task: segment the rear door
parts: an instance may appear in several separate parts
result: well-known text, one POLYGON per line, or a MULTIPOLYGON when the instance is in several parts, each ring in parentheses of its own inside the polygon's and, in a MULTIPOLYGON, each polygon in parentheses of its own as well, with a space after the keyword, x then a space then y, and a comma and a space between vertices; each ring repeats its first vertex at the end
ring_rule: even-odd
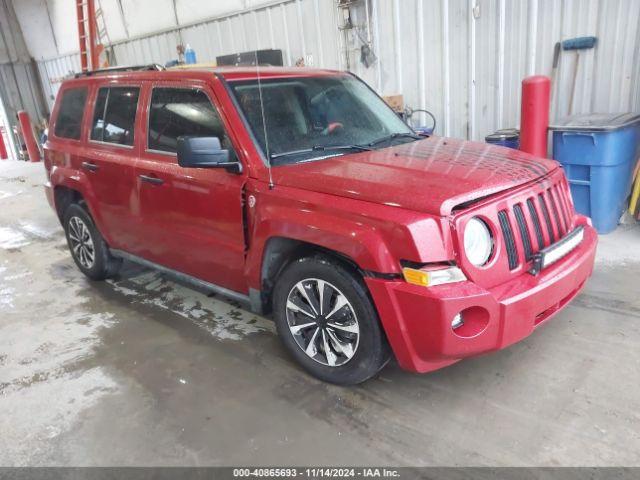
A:
POLYGON ((178 165, 176 153, 177 138, 181 136, 218 136, 224 148, 229 149, 231 158, 236 158, 236 151, 215 103, 213 92, 206 84, 185 85, 165 82, 146 85, 145 90, 145 114, 148 124, 140 159, 136 167, 138 239, 135 254, 169 268, 236 291, 246 291, 243 273, 245 246, 243 223, 242 192, 245 176, 214 168, 183 168, 178 165))
POLYGON ((94 89, 89 109, 91 113, 87 143, 81 159, 81 167, 85 172, 95 196, 95 201, 99 209, 104 234, 113 248, 126 249, 135 238, 135 227, 132 223, 132 203, 135 198, 134 165, 138 157, 138 148, 135 132, 135 123, 140 93, 140 85, 130 84, 97 85, 94 89))

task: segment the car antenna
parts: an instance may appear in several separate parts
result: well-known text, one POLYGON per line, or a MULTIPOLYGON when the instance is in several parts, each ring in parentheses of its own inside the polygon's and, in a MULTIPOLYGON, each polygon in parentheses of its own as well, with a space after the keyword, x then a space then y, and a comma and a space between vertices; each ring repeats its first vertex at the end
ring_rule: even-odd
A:
POLYGON ((254 51, 257 76, 258 87, 259 93, 261 112, 264 133, 265 143, 265 147, 267 162, 269 181, 269 188, 270 190, 274 188, 274 184, 272 175, 271 160, 271 156, 270 152, 266 121, 262 91, 261 83, 260 68, 260 63, 259 65, 257 50, 254 51))

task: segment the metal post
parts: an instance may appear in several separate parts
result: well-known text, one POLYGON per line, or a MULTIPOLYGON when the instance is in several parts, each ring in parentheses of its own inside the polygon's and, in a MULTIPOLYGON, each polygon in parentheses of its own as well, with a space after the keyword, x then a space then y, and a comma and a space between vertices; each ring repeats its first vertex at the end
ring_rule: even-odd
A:
POLYGON ((0 127, 0 160, 7 160, 8 158, 8 153, 4 142, 3 133, 3 127, 0 127))
POLYGON ((31 162, 37 162, 41 160, 40 153, 37 142, 35 138, 29 115, 26 111, 22 110, 18 112, 18 117, 23 137, 29 158, 31 162))

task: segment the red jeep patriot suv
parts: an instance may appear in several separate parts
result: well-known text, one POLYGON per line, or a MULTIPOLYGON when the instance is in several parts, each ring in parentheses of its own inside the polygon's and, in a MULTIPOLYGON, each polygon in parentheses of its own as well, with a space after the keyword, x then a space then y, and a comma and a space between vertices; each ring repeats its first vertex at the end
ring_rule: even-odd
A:
POLYGON ((504 348, 526 337, 576 296, 593 270, 597 236, 588 219, 575 213, 565 177, 558 163, 509 149, 436 136, 419 137, 364 83, 351 74, 327 70, 241 67, 235 68, 162 70, 155 68, 88 73, 63 82, 57 98, 45 154, 48 199, 64 226, 71 254, 80 271, 96 281, 116 274, 121 259, 133 260, 246 303, 253 311, 274 316, 281 339, 292 356, 313 376, 343 385, 361 382, 378 373, 393 353, 403 369, 426 373, 472 356, 504 348))

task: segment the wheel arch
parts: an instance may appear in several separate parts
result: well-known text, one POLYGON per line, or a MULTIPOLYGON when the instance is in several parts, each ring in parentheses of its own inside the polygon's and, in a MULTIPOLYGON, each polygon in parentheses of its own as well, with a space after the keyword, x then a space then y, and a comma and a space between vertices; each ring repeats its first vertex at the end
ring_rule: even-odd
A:
POLYGON ((299 259, 314 256, 321 256, 340 264, 352 273, 362 278, 374 274, 361 268, 354 259, 343 253, 307 241, 284 237, 276 236, 268 239, 263 250, 260 275, 260 310, 266 314, 271 313, 272 308, 271 303, 274 288, 278 279, 287 266, 299 259))
POLYGON ((56 212, 60 222, 63 222, 66 209, 72 204, 77 203, 79 204, 86 203, 82 194, 79 190, 67 187, 68 186, 59 185, 54 187, 54 203, 56 212))
POLYGON ((50 180, 53 190, 53 199, 56 212, 62 224, 64 217, 64 212, 69 205, 75 202, 80 203, 88 212, 97 228, 109 245, 112 239, 104 225, 103 220, 97 207, 98 201, 93 190, 84 173, 84 172, 64 167, 56 167, 52 172, 50 180))
MULTIPOLYGON (((355 382, 348 379, 341 379, 311 368, 308 359, 301 360, 302 352, 309 352, 307 348, 297 340, 290 330, 291 325, 288 313, 291 293, 300 280, 324 279, 347 300, 356 315, 355 319, 360 327, 358 334, 366 337, 369 349, 365 348, 365 356, 360 356, 355 368, 360 369, 360 365, 375 365, 372 371, 368 366, 368 373, 355 383, 365 380, 379 371, 393 355, 385 330, 366 282, 363 277, 374 274, 361 269, 352 259, 338 252, 309 243, 282 238, 278 239, 273 238, 269 251, 278 254, 266 261, 264 267, 265 273, 276 272, 274 277, 265 279, 273 281, 269 295, 272 300, 267 306, 275 308, 274 318, 278 332, 286 346, 291 348, 292 342, 297 343, 297 347, 292 347, 294 357, 311 373, 327 381, 350 384, 355 382)), ((327 356, 328 363, 318 368, 329 368, 333 365, 327 356)), ((336 301, 328 304, 330 309, 337 305, 336 301)), ((325 351, 330 340, 324 338, 325 351)), ((308 293, 305 298, 313 306, 308 293)), ((316 302, 321 302, 320 298, 316 295, 316 302)), ((307 324, 312 321, 305 317, 307 324)), ((336 328, 331 322, 329 326, 336 328)), ((312 307, 314 312, 319 311, 312 307)), ((352 352, 356 351, 355 345, 352 352)))

